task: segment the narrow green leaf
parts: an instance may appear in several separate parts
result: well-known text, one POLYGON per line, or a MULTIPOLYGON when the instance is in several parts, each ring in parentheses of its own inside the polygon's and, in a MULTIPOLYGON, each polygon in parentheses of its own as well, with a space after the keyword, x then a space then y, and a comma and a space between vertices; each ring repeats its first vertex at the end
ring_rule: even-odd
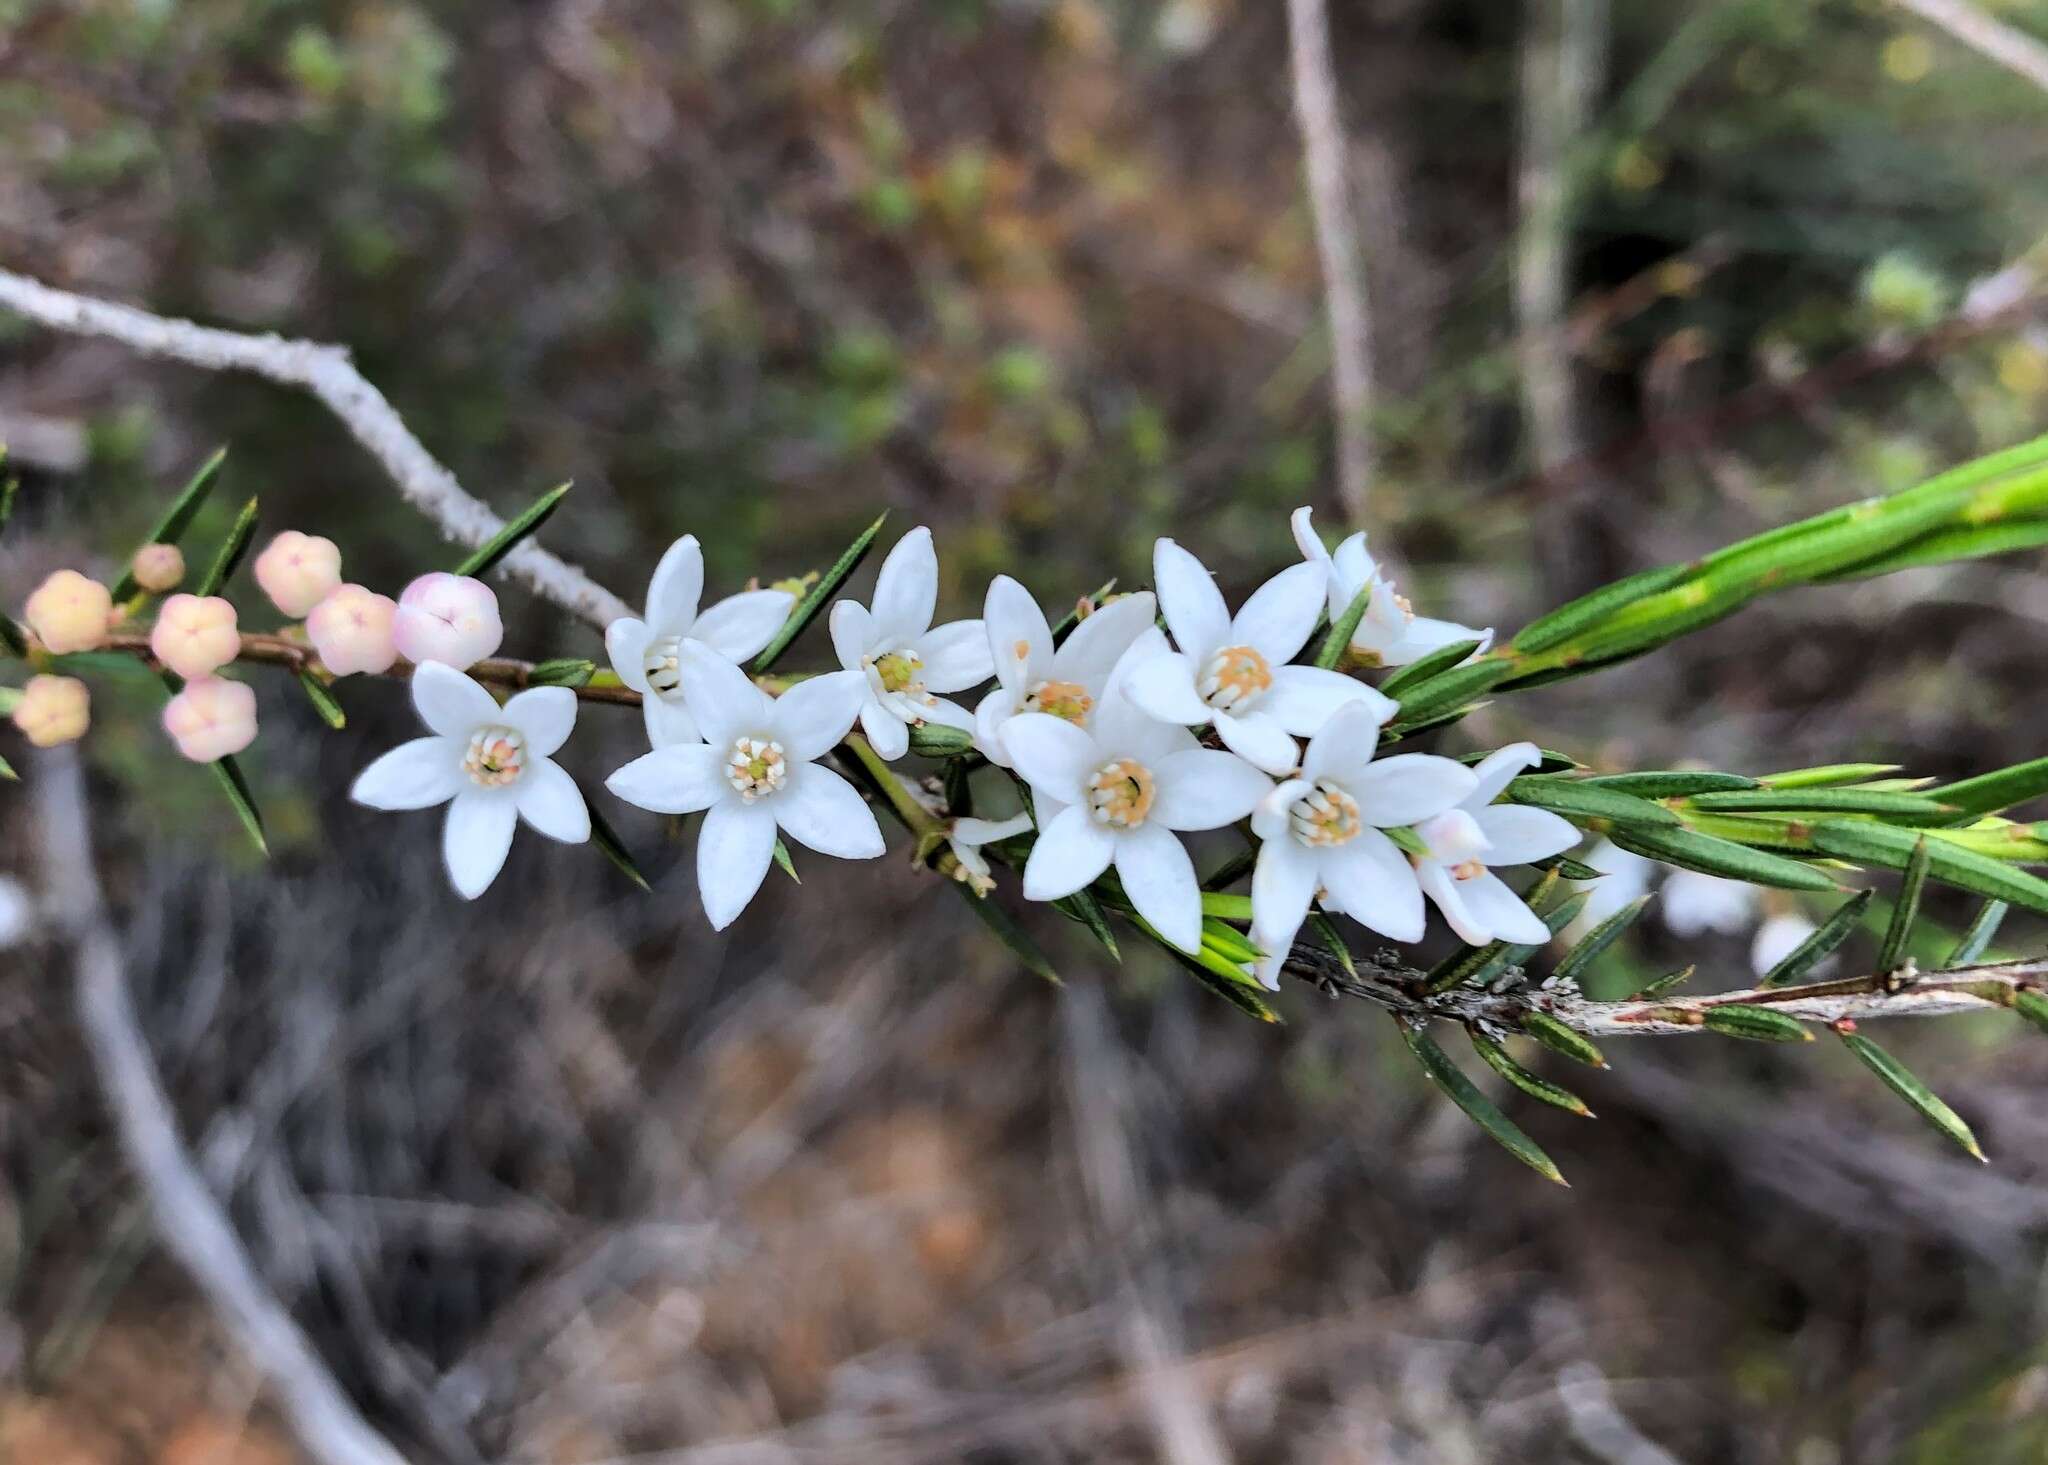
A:
POLYGON ((0 780, 11 781, 18 781, 19 776, 13 768, 4 757, 0 757, 0 780))
POLYGON ((1837 890, 1836 882, 1825 872, 1787 857, 1749 848, 1724 839, 1687 830, 1633 826, 1615 829, 1609 836, 1616 845, 1635 853, 1683 868, 1779 888, 1821 891, 1837 890))
POLYGON ((795 883, 802 885, 801 878, 795 867, 791 854, 783 840, 778 836, 774 844, 773 857, 778 867, 795 883))
POLYGON ((1875 970, 1882 975, 1897 971, 1906 957, 1913 926, 1917 919, 1931 863, 1930 844, 1923 835, 1915 844, 1906 866, 1900 892, 1893 908, 1890 921, 1880 949, 1875 970))
POLYGON ((994 899, 976 894, 966 883, 955 881, 955 885, 978 916, 1007 950, 1030 972, 1056 985, 1061 985, 1061 979, 1048 958, 1007 909, 994 899))
POLYGON ((258 500, 252 496, 242 508, 207 573, 193 593, 202 597, 217 595, 238 568, 250 545, 257 525, 258 500))
POLYGON ((1369 580, 1367 585, 1358 592, 1345 610, 1330 627, 1314 656, 1312 665, 1324 669, 1335 669, 1343 657, 1369 604, 1372 591, 1372 584, 1369 580))
POLYGON ((311 673, 303 670, 297 673, 297 681, 308 700, 323 721, 330 729, 341 730, 347 725, 345 712, 327 685, 311 673))
POLYGON ((1521 1014, 1520 1025, 1527 1035, 1544 1046, 1573 1061, 1596 1068, 1605 1068, 1609 1066, 1601 1051, 1586 1037, 1551 1014, 1540 1009, 1532 1009, 1521 1014))
MULTIPOLYGON (((177 544, 216 484, 228 450, 223 446, 214 451, 200 466, 152 528, 143 543, 177 544)), ((139 589, 130 570, 125 569, 112 588, 111 597, 117 607, 132 598, 139 589)))
POLYGON ((1862 562, 1838 575, 1819 577, 1821 583, 1886 574, 1924 565, 1943 564, 2036 548, 2048 543, 2048 520, 2029 519, 1937 530, 1870 561, 1862 562))
POLYGON ((1581 882, 1591 882, 1606 878, 1608 873, 1584 863, 1560 855, 1533 862, 1531 867, 1545 871, 1555 871, 1564 879, 1581 882))
POLYGON ((1478 639, 1446 644, 1412 663, 1398 668, 1383 681, 1380 688, 1385 695, 1396 697, 1405 690, 1423 683, 1443 672, 1462 664, 1479 650, 1482 644, 1478 639))
POLYGON ((1591 964, 1636 922, 1653 897, 1645 895, 1634 900, 1588 932, 1554 968, 1552 979, 1556 984, 1579 984, 1591 964))
POLYGON ((226 756, 207 765, 236 813, 238 820, 261 854, 267 859, 269 854, 266 834, 260 813, 246 778, 233 756, 226 756))
POLYGON ((1407 1046, 1425 1072, 1482 1130, 1513 1156, 1548 1179, 1568 1189, 1568 1185, 1552 1160, 1481 1092, 1448 1057, 1423 1028, 1397 1017, 1395 1021, 1407 1046))
POLYGON ((1986 902, 1949 956, 1946 966, 1952 968, 1974 964, 1982 959, 1996 935, 2009 908, 2004 901, 1991 900, 1986 902))
POLYGON ((1597 776, 1584 780, 1586 785, 1608 789, 1646 799, 1659 799, 1755 789, 1759 786, 1755 779, 1733 774, 1700 770, 1656 770, 1597 776))
POLYGON ((1113 932, 1098 900, 1091 890, 1083 889, 1054 903, 1055 909, 1086 927, 1114 960, 1121 964, 1121 955, 1113 932))
POLYGON ((1762 988, 1780 987, 1798 981, 1842 945, 1859 924, 1875 893, 1867 889, 1858 892, 1839 906, 1798 946, 1763 975, 1758 984, 1762 988))
POLYGON ((586 797, 585 801, 590 815, 592 844, 628 879, 644 893, 651 893, 651 887, 624 842, 594 804, 586 797))
POLYGON ((591 659, 570 657, 545 660, 534 664, 528 673, 528 686, 563 686, 575 689, 588 685, 598 668, 591 659))
POLYGON ((1784 1043, 1813 1041, 1813 1035, 1804 1024, 1784 1014, 1761 1006, 1729 1003, 1706 1007, 1702 1012, 1703 1025, 1710 1031, 1723 1035, 1751 1040, 1784 1043))
POLYGON ((1257 963, 1265 953, 1246 934, 1218 918, 1208 917, 1202 921, 1202 945, 1234 965, 1243 966, 1257 963))
POLYGON ((1524 1068, 1501 1046, 1475 1028, 1467 1028, 1468 1035, 1475 1050, 1486 1063, 1517 1089, 1534 1098, 1583 1117, 1593 1118, 1592 1112, 1579 1098, 1560 1086, 1543 1079, 1524 1068))
POLYGON ((1247 895, 1206 892, 1200 897, 1203 914, 1228 921, 1249 922, 1253 914, 1251 898, 1247 895))
POLYGON ((1524 775, 1509 782, 1504 795, 1510 802, 1541 808, 1579 819, 1600 819, 1624 826, 1679 826, 1678 816, 1668 807, 1631 794, 1593 785, 1589 781, 1553 775, 1524 775))
POLYGON ((1942 802, 1925 795, 1853 788, 1814 788, 1798 789, 1761 788, 1750 790, 1700 794, 1692 799, 1694 806, 1704 811, 1735 812, 1793 810, 1813 810, 1834 813, 1856 813, 1930 821, 1943 820, 1953 812, 1942 802))
POLYGON ((1400 732, 1411 732, 1463 710, 1466 704, 1481 696, 1512 673, 1513 664, 1503 659, 1487 658, 1454 667, 1408 689, 1407 695, 1399 699, 1400 709, 1390 727, 1400 732))
POLYGON ((1987 1159, 1969 1126, 1916 1076, 1888 1052, 1858 1032, 1837 1030, 1845 1045, 1893 1091, 1934 1127, 1980 1161, 1987 1159))
POLYGON ((910 728, 909 749, 920 756, 939 759, 962 757, 973 750, 973 733, 945 724, 927 721, 910 728))
POLYGON ((1206 988, 1246 1014, 1266 1023, 1278 1025, 1281 1019, 1261 994, 1263 989, 1253 980, 1249 984, 1241 971, 1206 949, 1194 957, 1175 948, 1152 932, 1153 937, 1177 964, 1189 972, 1206 988))
POLYGON ((1640 572, 1593 591, 1528 623, 1512 640, 1512 650, 1526 655, 1548 651, 1605 617, 1626 606, 1679 583, 1695 570, 1692 565, 1673 565, 1640 572))
POLYGON ((830 602, 847 579, 866 557, 888 516, 887 511, 879 516, 855 539, 826 573, 798 603, 782 627, 753 663, 754 673, 759 674, 769 671, 787 648, 830 602))
MULTIPOLYGON (((1944 883, 2048 915, 2048 883, 2025 871, 1939 837, 1927 837, 1930 874, 1944 883)), ((1905 871, 1921 836, 1913 831, 1865 821, 1824 821, 1813 828, 1813 840, 1819 849, 1843 859, 1905 871)))
POLYGON ((452 572, 458 576, 483 578, 521 543, 536 533, 555 512, 564 496, 570 491, 572 483, 564 482, 543 494, 487 541, 462 560, 452 572))
POLYGON ((2037 991, 2021 988, 2011 991, 2009 1001, 2010 1007, 2034 1025, 2048 1032, 2048 997, 2037 991))
MULTIPOLYGON (((11 518, 19 487, 19 476, 9 475, 0 480, 0 534, 4 532, 11 518)), ((5 457, 4 445, 0 445, 0 463, 4 463, 5 457)))
POLYGON ((1308 920, 1309 926, 1323 946, 1333 955, 1349 978, 1356 980, 1359 974, 1354 959, 1347 943, 1331 918, 1320 910, 1311 910, 1308 920))
POLYGON ((1791 770, 1760 776, 1758 782, 1765 787, 1781 789, 1827 787, 1861 782, 1895 772, 1902 765, 1877 763, 1844 763, 1791 770))
POLYGON ((17 659, 24 659, 27 655, 27 640, 23 630, 8 614, 0 613, 0 650, 17 659))
MULTIPOLYGON (((1540 763, 1526 770, 1524 776, 1548 775, 1578 772, 1583 766, 1568 755, 1554 749, 1538 747, 1540 763)), ((1495 750, 1483 749, 1471 753, 1460 755, 1454 760, 1469 766, 1475 766, 1485 761, 1495 750)))
MULTIPOLYGON (((1537 945, 1495 941, 1481 947, 1466 947, 1444 959, 1425 976, 1422 986, 1425 993, 1436 994, 1463 985, 1484 986, 1512 967, 1523 965, 1541 948, 1537 945)), ((1553 935, 1574 920, 1587 901, 1587 892, 1574 892, 1542 916, 1553 935)), ((1552 874, 1527 900, 1533 908, 1544 899, 1546 891, 1559 878, 1552 874)))
POLYGON ((2048 793, 2048 756, 1933 789, 1928 796, 1953 809, 1952 823, 1967 823, 1980 816, 2000 811, 2048 793))
POLYGON ((1654 980, 1630 995, 1630 1001, 1651 1001, 1679 988, 1693 976, 1696 968, 1692 965, 1688 965, 1654 980))

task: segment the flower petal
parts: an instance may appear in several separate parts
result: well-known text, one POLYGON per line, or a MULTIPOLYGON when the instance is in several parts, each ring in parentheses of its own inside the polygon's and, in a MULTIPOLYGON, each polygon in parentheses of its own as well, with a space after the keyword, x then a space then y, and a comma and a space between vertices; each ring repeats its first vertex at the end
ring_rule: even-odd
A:
POLYGON ((983 622, 997 680, 1018 699, 1033 685, 1051 676, 1055 655, 1050 627, 1040 606, 1020 582, 1005 574, 992 579, 985 596, 983 622))
POLYGON ((517 693, 504 704, 501 714, 503 722, 523 734, 529 755, 536 758, 549 758, 566 743, 577 718, 577 696, 571 688, 558 686, 528 688, 517 693))
POLYGON ((1002 737, 1013 768, 1042 795, 1062 804, 1084 803, 1084 781, 1106 758, 1094 738, 1074 724, 1042 712, 1019 715, 1005 724, 1002 737))
POLYGON ((1112 600, 1081 620, 1051 657, 1051 669, 1043 674, 1074 682, 1099 692, 1114 665, 1142 633, 1153 626, 1157 613, 1156 599, 1150 592, 1138 592, 1112 600))
POLYGON ((1227 605, 1209 570, 1192 554, 1167 537, 1154 544, 1154 581, 1159 602, 1178 648, 1193 659, 1205 659, 1224 644, 1231 628, 1227 605))
POLYGON ((704 738, 682 697, 649 693, 643 694, 642 709, 644 726, 651 746, 656 748, 702 743, 704 738))
POLYGON ((1474 767, 1475 789, 1465 802, 1468 807, 1475 808, 1490 804, 1497 798, 1511 780, 1525 770, 1539 765, 1542 760, 1541 752, 1533 742, 1524 741, 1503 747, 1490 754, 1474 767))
POLYGON ((1272 668, 1273 685, 1258 702, 1257 710, 1271 716, 1289 733, 1306 736, 1319 732, 1340 708, 1360 703, 1372 712, 1377 726, 1393 718, 1398 705, 1376 689, 1337 671, 1308 666, 1275 664, 1272 668))
POLYGON ((1475 810, 1473 816, 1491 845, 1485 856, 1487 865, 1517 865, 1548 858, 1571 848, 1583 838, 1581 831, 1560 816, 1545 810, 1508 805, 1485 807, 1475 810))
POLYGON ((1464 896, 1464 885, 1453 877, 1448 868, 1436 861, 1425 861, 1415 867, 1415 874, 1422 890, 1435 904, 1458 937, 1469 945, 1482 946, 1494 939, 1492 932, 1467 903, 1464 896))
POLYGON ((1490 628, 1481 630, 1445 620, 1415 617, 1408 621, 1405 631, 1396 643, 1384 651, 1386 665, 1397 666, 1409 664, 1445 646, 1474 639, 1480 643, 1472 655, 1480 655, 1492 644, 1493 632, 1490 628))
POLYGON ((1150 658, 1124 672, 1119 683, 1122 693, 1147 717, 1178 726, 1203 725, 1211 720, 1213 711, 1200 696, 1196 688, 1193 662, 1186 654, 1168 652, 1150 658))
POLYGON ((1229 643, 1249 645, 1260 652, 1275 668, 1287 663, 1302 649, 1323 611, 1327 586, 1326 576, 1316 566, 1305 563, 1289 567, 1265 582, 1242 606, 1230 625, 1229 643))
POLYGON ((1405 943, 1419 940, 1424 933, 1425 911, 1416 872, 1392 841, 1375 829, 1366 829, 1348 843, 1326 852, 1321 861, 1321 875, 1329 893, 1326 902, 1387 938, 1405 943))
POLYGON ((869 696, 862 705, 859 717, 861 727, 871 746, 884 761, 893 761, 907 754, 909 744, 909 725, 876 698, 869 696))
POLYGON ((713 929, 722 930, 741 914, 762 883, 773 857, 777 821, 765 802, 747 803, 736 797, 719 800, 706 811, 697 843, 697 872, 700 897, 713 929))
POLYGON ((1031 900, 1056 900, 1084 888, 1102 874, 1115 854, 1116 839, 1094 821, 1085 805, 1075 804, 1064 807, 1044 825, 1028 859, 1024 875, 1024 894, 1031 900))
POLYGON ((857 671, 841 671, 799 681, 771 703, 769 729, 783 745, 786 756, 794 762, 809 762, 823 755, 846 737, 858 717, 868 692, 865 677, 857 671))
POLYGON ((875 634, 872 618, 866 607, 854 601, 842 599, 834 603, 829 614, 829 630, 835 654, 844 669, 862 670, 864 659, 873 643, 875 634))
POLYGON ((1344 785, 1360 805, 1362 816, 1368 824, 1385 828, 1419 823, 1460 805, 1474 787, 1473 771, 1453 760, 1428 754, 1402 754, 1374 761, 1344 785))
POLYGON ((588 840, 591 832, 591 819, 586 801, 568 773, 550 759, 542 758, 529 769, 514 787, 518 815, 533 828, 547 837, 567 843, 580 843, 588 840))
POLYGON ((1329 779, 1351 791, 1375 757, 1380 729, 1384 721, 1374 703, 1343 703, 1310 739, 1302 756, 1303 776, 1313 780, 1329 779))
POLYGON ((686 534, 674 542, 662 556, 650 581, 647 595, 646 616, 655 636, 680 636, 690 634, 701 600, 704 572, 701 547, 694 534, 686 534))
POLYGON ((845 859, 876 858, 885 852, 884 840, 872 811, 851 784, 835 771, 810 762, 789 764, 785 787, 765 802, 781 828, 800 843, 819 853, 845 859))
POLYGON ((974 710, 976 749, 995 766, 1007 768, 1011 766, 1009 756, 1003 744, 1003 730, 1009 718, 1017 714, 1016 697, 1009 687, 999 684, 984 696, 974 710))
POLYGON ((928 690, 937 693, 957 692, 988 680, 993 671, 989 639, 983 620, 976 619, 953 622, 934 628, 917 639, 914 650, 924 664, 921 678, 928 690))
POLYGON ((473 788, 458 795, 450 804, 443 831, 443 858, 453 886, 466 899, 475 899, 493 882, 507 857, 517 822, 517 804, 508 791, 473 788))
POLYGON ((760 652, 784 625, 795 606, 795 596, 784 590, 764 589, 738 593, 717 602, 702 612, 685 634, 736 662, 744 661, 760 652))
POLYGON ((429 736, 402 743, 372 762, 357 777, 350 790, 351 800, 368 807, 389 811, 421 809, 444 803, 471 785, 461 769, 466 743, 451 737, 429 736))
POLYGON ((691 813, 706 808, 732 791, 724 771, 725 751, 702 743, 657 748, 614 771, 606 781, 606 788, 615 796, 638 807, 663 814, 691 813))
POLYGON ((1331 555, 1318 532, 1313 527, 1311 507, 1303 506, 1294 511, 1290 518, 1290 525, 1294 539, 1306 562, 1318 565, 1328 572, 1334 569, 1331 555))
POLYGON ((706 742, 723 749, 740 736, 757 734, 771 723, 770 700, 735 663, 700 642, 686 639, 681 645, 678 658, 685 704, 706 742))
POLYGON ((1126 894, 1135 910, 1172 944, 1188 953, 1199 949, 1201 937, 1200 891, 1192 861, 1179 837, 1155 821, 1149 821, 1115 838, 1114 862, 1126 894))
POLYGON ((919 721, 946 726, 972 733, 975 728, 974 714, 959 704, 944 697, 930 697, 919 706, 919 721))
POLYGON ((1227 748, 1258 767, 1276 775, 1291 773, 1298 765, 1301 750, 1278 721, 1261 709, 1239 715, 1217 712, 1213 718, 1216 731, 1227 748))
POLYGON ((1151 767, 1155 780, 1155 797, 1150 820, 1172 830, 1191 831, 1219 828, 1248 816, 1273 789, 1272 780, 1238 756, 1218 750, 1195 748, 1173 753, 1151 767))
POLYGON ((497 722, 500 712, 499 704, 483 686, 468 676, 441 663, 429 661, 416 666, 411 679, 412 700, 421 719, 432 732, 445 736, 466 738, 478 728, 497 722))
POLYGON ((1504 881, 1489 872, 1462 882, 1462 893, 1475 918, 1488 929, 1495 940, 1538 945, 1548 942, 1550 938, 1548 927, 1504 881))
POLYGON ((648 690, 645 663, 646 652, 654 637, 652 631, 644 621, 629 616, 612 621, 605 632, 607 651, 613 670, 627 687, 645 694, 648 690))
POLYGON ((1251 816, 1253 833, 1263 840, 1276 840, 1287 836, 1291 829, 1291 811, 1294 804, 1313 790, 1315 784, 1304 778, 1294 778, 1277 783, 1260 801, 1251 816))
POLYGON ((1289 836, 1264 842, 1260 849, 1252 881, 1252 941, 1269 954, 1260 964, 1261 979, 1273 990, 1278 990, 1278 970, 1307 914, 1320 882, 1318 857, 1289 836))
POLYGON ((878 637, 902 645, 919 639, 930 628, 936 605, 938 567, 930 529, 920 525, 904 535, 891 550, 881 567, 870 608, 878 637))
POLYGON ((1006 820, 996 821, 970 817, 955 818, 948 829, 949 838, 957 843, 978 846, 1010 838, 1029 832, 1033 827, 1031 815, 1022 811, 1006 820))

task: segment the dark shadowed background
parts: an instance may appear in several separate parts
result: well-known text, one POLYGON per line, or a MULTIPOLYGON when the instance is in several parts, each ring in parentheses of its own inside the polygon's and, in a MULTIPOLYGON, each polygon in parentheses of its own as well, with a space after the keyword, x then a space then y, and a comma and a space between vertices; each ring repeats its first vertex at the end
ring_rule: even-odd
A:
MULTIPOLYGON (((343 801, 352 772, 413 726, 402 686, 346 683, 349 730, 330 735, 287 683, 264 682, 263 736, 247 757, 276 850, 257 863, 206 774, 169 756, 146 684, 105 684, 87 744, 100 859, 146 1029, 191 1145, 259 1264, 370 1418, 419 1462, 1591 1462, 2028 1463, 2048 1459, 2048 1039, 1988 1018, 1887 1035, 1974 1125, 1994 1164, 1961 1157, 1834 1050, 1646 1041, 1574 1081, 1600 1122, 1510 1102, 1576 1187, 1544 1185, 1427 1089, 1382 1015, 1290 990, 1278 1030, 1254 1025, 1142 951, 1117 970, 1045 908, 1025 914, 1069 979, 1057 990, 1020 971, 935 877, 809 858, 722 937, 698 911, 687 836, 606 800, 657 887, 640 896, 593 852, 521 840, 495 889, 467 906, 445 888, 433 816, 375 816, 343 801)), ((1284 5, 1256 0, 191 0, 0 0, 0 265, 162 312, 341 343, 469 489, 509 513, 563 478, 578 485, 544 540, 632 601, 676 534, 704 539, 714 593, 820 566, 883 506, 939 536, 944 611, 974 615, 989 575, 1008 570, 1057 607, 1115 574, 1140 583, 1156 533, 1194 547, 1237 594, 1294 559, 1289 509, 1342 528, 1317 240, 1303 186, 1284 5)), ((2040 0, 1331 1, 1330 23, 1372 337, 1374 475, 1362 520, 1422 611, 1507 629, 1591 586, 1873 492, 2040 430, 2048 381, 2034 265, 2048 221, 2048 92, 1935 21, 1990 17, 2008 44, 2048 35, 2040 0)), ((34 914, 46 878, 30 796, 0 787, 6 947, 0 950, 0 1458, 25 1465, 265 1465, 298 1459, 241 1358, 152 1238, 70 1019, 70 959, 34 914)), ((1601 766, 1781 767, 1856 757, 1953 776, 2048 752, 2048 578, 2028 555, 1774 599, 1647 661, 1493 705, 1445 739, 1446 752, 1527 736, 1601 766)), ((0 560, 7 604, 60 564, 107 571, 213 445, 233 445, 199 544, 256 492, 267 523, 334 537, 352 577, 390 590, 451 555, 321 407, 279 388, 157 364, 0 317, 0 428, 25 484, 0 560)), ((1610 993, 1694 960, 1706 985, 1745 985, 1750 930, 1777 897, 1719 932, 1681 937, 1654 920, 1597 975, 1610 993)), ((596 634, 506 587, 509 652, 602 656, 596 634)), ((641 746, 637 716, 591 707, 565 761, 591 785, 641 746)))

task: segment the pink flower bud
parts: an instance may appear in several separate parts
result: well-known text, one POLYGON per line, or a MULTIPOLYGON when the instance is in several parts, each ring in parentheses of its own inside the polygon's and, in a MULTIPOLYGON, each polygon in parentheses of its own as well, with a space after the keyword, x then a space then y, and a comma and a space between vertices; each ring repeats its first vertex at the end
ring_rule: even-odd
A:
POLYGON ((189 682, 164 708, 162 724, 183 757, 196 762, 213 762, 247 748, 257 733, 255 693, 245 684, 214 677, 206 677, 189 682))
POLYGON ((145 591, 160 594, 176 589, 185 575, 185 562, 181 551, 175 544, 153 543, 144 546, 137 551, 131 564, 131 573, 137 585, 145 591))
POLYGON ((390 598, 353 583, 341 585, 317 605, 305 620, 307 634, 325 666, 336 675, 360 673, 379 674, 390 669, 398 655, 394 639, 394 622, 398 605, 390 598))
POLYGON ((241 648, 235 607, 224 598, 174 594, 164 601, 150 636, 151 652, 163 666, 189 681, 205 677, 234 660, 241 648))
POLYGON ((503 631, 495 594, 479 580, 434 571, 416 579, 407 586, 399 599, 394 622, 394 640, 397 651, 414 663, 437 661, 461 672, 494 653, 502 642, 503 631))
POLYGON ((35 747, 49 747, 76 740, 84 734, 89 724, 89 694, 85 683, 74 678, 51 675, 36 675, 29 680, 12 715, 14 724, 35 747))
POLYGON ((50 653, 61 654, 93 650, 106 642, 114 612, 109 589, 77 571, 66 569, 52 573, 29 597, 24 608, 24 620, 50 653))
POLYGON ((254 562, 253 573, 264 592, 285 616, 304 617, 341 583, 341 557, 337 546, 329 539, 286 530, 274 537, 254 562))

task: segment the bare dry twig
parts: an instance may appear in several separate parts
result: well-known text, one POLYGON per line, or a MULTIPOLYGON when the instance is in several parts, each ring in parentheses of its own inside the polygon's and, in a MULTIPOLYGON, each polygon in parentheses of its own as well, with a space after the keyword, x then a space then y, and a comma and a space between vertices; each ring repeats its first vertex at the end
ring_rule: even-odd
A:
MULTIPOLYGON (((392 477, 402 496, 455 541, 479 547, 504 528, 504 521, 462 487, 454 475, 428 452, 379 390, 355 369, 345 348, 320 343, 221 330, 57 289, 17 273, 0 270, 0 305, 55 330, 115 340, 142 353, 216 371, 242 371, 310 391, 331 410, 392 477)), ((578 568, 528 540, 506 557, 499 568, 544 598, 601 627, 632 612, 625 603, 578 568)))

